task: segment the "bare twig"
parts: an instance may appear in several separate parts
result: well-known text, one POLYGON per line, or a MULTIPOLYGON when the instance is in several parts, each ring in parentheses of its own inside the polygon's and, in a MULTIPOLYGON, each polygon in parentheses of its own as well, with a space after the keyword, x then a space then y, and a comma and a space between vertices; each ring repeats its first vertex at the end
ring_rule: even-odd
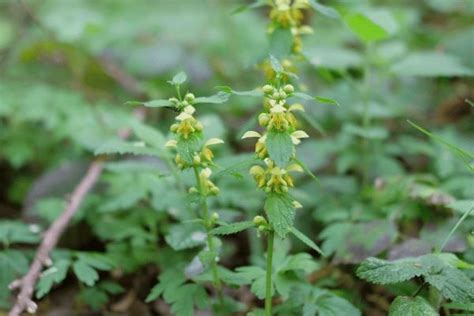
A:
POLYGON ((16 303, 9 312, 9 316, 19 316, 25 310, 30 313, 34 313, 38 306, 31 300, 36 282, 44 266, 51 265, 50 253, 54 249, 63 233, 86 195, 95 184, 103 169, 103 159, 98 159, 91 164, 85 176, 75 189, 64 211, 52 224, 46 232, 28 272, 22 279, 12 283, 9 288, 20 288, 16 303))
MULTIPOLYGON (((52 265, 50 255, 56 246, 60 238, 78 209, 87 194, 95 184, 103 171, 104 158, 99 158, 91 163, 85 175, 72 193, 70 198, 63 212, 51 225, 45 233, 37 251, 34 259, 27 274, 20 279, 13 281, 9 286, 11 290, 19 289, 15 305, 11 309, 8 316, 19 316, 25 310, 30 313, 34 313, 37 309, 37 305, 32 299, 33 292, 37 281, 43 268, 52 265)), ((134 111, 134 115, 139 119, 143 119, 145 112, 142 107, 134 111)), ((119 137, 126 138, 130 135, 130 129, 119 131, 119 137)))

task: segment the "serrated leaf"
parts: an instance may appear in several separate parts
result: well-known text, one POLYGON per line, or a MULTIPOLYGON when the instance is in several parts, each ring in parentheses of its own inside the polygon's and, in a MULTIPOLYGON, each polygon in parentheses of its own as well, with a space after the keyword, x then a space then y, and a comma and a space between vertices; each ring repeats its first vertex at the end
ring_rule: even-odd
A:
POLYGON ((336 19, 340 18, 340 16, 337 10, 331 7, 324 5, 320 4, 318 1, 314 0, 309 0, 309 2, 311 6, 315 10, 324 15, 328 17, 336 19))
POLYGON ((428 272, 428 267, 422 264, 421 260, 418 258, 411 258, 401 259, 394 261, 388 261, 376 258, 368 258, 361 263, 357 270, 357 276, 370 282, 378 284, 385 284, 398 283, 409 280, 415 277, 421 276, 428 272))
POLYGON ((357 270, 357 275, 362 278, 374 283, 381 284, 397 283, 405 281, 418 276, 422 276, 427 283, 438 289, 443 296, 455 302, 469 302, 474 300, 474 282, 468 278, 465 274, 451 265, 453 262, 438 254, 429 254, 416 258, 409 258, 389 261, 373 258, 366 259, 357 270))
POLYGON ((219 235, 227 235, 237 233, 239 232, 255 226, 253 222, 251 221, 244 221, 240 222, 234 223, 228 225, 222 226, 215 228, 211 231, 212 234, 219 235))
POLYGON ((192 133, 190 137, 186 139, 181 137, 177 139, 177 152, 184 161, 188 164, 192 164, 194 155, 201 150, 201 145, 202 135, 197 133, 192 133))
POLYGON ((122 154, 143 155, 156 156, 160 157, 162 155, 156 150, 148 147, 142 142, 130 142, 119 140, 113 140, 104 144, 95 150, 94 155, 113 154, 122 154))
POLYGON ((93 286, 99 278, 99 276, 96 270, 82 260, 79 260, 73 263, 73 270, 78 279, 82 282, 89 286, 93 286))
POLYGON ((198 97, 194 100, 193 104, 209 103, 212 104, 219 104, 227 102, 229 98, 229 96, 227 93, 223 92, 220 92, 216 94, 208 97, 198 97))
POLYGON ((293 155, 294 151, 294 146, 291 139, 289 132, 279 132, 271 131, 267 133, 267 137, 265 143, 270 157, 277 165, 281 167, 285 167, 290 160, 293 155))
POLYGON ((269 219, 271 225, 275 231, 281 238, 285 238, 290 231, 293 226, 294 217, 295 213, 295 209, 293 205, 293 200, 286 194, 272 193, 267 195, 264 207, 266 213, 269 219))
POLYGON ((326 104, 340 106, 340 104, 335 100, 331 98, 326 97, 316 96, 315 99, 320 102, 326 104))
POLYGON ((326 256, 325 255, 321 249, 310 239, 305 235, 294 227, 292 227, 291 230, 290 230, 293 235, 306 245, 319 253, 324 256, 326 256))
POLYGON ((357 14, 352 14, 345 17, 345 21, 351 30, 361 40, 366 42, 379 41, 387 38, 389 34, 384 28, 363 14, 359 13, 355 13, 357 14))
MULTIPOLYGON (((269 54, 277 58, 282 58, 286 57, 291 54, 293 43, 293 36, 290 28, 276 28, 270 35, 269 42, 270 40, 269 54)), ((272 64, 272 68, 277 72, 281 72, 284 70, 281 66, 276 69, 272 64)))
POLYGON ((167 82, 173 85, 180 85, 186 81, 187 79, 187 75, 183 72, 179 72, 179 73, 175 75, 171 81, 169 81, 167 82))
POLYGON ((393 302, 390 307, 389 316, 408 316, 406 315, 415 316, 435 316, 439 315, 429 303, 423 298, 419 296, 415 297, 397 296, 393 302))
POLYGON ((66 259, 61 259, 56 262, 49 268, 42 272, 37 284, 36 289, 36 298, 40 299, 45 295, 49 293, 53 285, 61 283, 65 278, 70 265, 70 261, 66 259))

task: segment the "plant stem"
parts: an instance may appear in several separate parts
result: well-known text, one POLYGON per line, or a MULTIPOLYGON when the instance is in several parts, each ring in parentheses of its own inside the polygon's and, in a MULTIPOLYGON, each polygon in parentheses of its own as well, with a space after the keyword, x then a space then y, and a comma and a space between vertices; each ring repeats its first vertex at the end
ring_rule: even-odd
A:
POLYGON ((273 262, 273 253, 274 235, 274 231, 272 230, 268 232, 267 243, 267 250, 266 273, 266 285, 265 308, 265 316, 272 316, 272 288, 273 288, 272 284, 273 262))
MULTIPOLYGON (((362 85, 362 94, 363 108, 362 127, 367 134, 371 124, 370 106, 370 102, 372 97, 371 92, 371 62, 373 47, 371 43, 365 45, 364 65, 363 69, 364 73, 364 79, 362 85)), ((370 167, 370 157, 369 153, 370 147, 369 141, 366 137, 362 140, 363 148, 363 157, 364 165, 363 184, 366 185, 368 180, 368 174, 370 167)))
MULTIPOLYGON (((209 211, 206 196, 202 190, 202 186, 199 174, 198 167, 194 166, 193 168, 199 192, 201 196, 202 200, 202 217, 204 221, 207 234, 207 244, 208 248, 211 253, 216 253, 215 249, 212 235, 210 234, 210 230, 212 229, 209 215, 209 211)), ((214 255, 211 261, 211 269, 213 280, 214 288, 215 286, 219 299, 220 305, 224 307, 224 302, 222 292, 222 285, 219 276, 217 263, 214 255)))
POLYGON ((440 247, 438 252, 442 252, 443 250, 446 246, 448 242, 451 238, 452 236, 461 224, 471 213, 474 209, 474 206, 472 206, 469 210, 464 213, 464 214, 458 221, 452 229, 444 240, 440 247))

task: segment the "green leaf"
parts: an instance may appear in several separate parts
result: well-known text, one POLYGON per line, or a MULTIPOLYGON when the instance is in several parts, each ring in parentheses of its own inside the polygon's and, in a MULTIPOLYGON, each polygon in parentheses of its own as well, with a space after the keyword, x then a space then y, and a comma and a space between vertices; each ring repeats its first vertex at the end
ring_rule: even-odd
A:
POLYGON ((110 258, 105 255, 101 253, 85 252, 81 252, 83 253, 77 253, 78 260, 96 269, 101 270, 107 271, 112 269, 114 267, 114 263, 113 262, 110 258))
POLYGON ((124 155, 122 154, 143 155, 155 156, 162 157, 160 151, 147 147, 144 142, 130 142, 119 140, 112 140, 105 143, 101 146, 95 150, 94 155, 113 154, 117 154, 124 155))
POLYGON ((340 104, 335 100, 331 98, 325 97, 316 96, 315 99, 320 102, 326 104, 340 106, 340 104))
POLYGON ((73 265, 73 270, 78 279, 82 282, 89 286, 93 286, 99 278, 99 276, 96 270, 82 260, 77 260, 73 265))
POLYGON ((237 233, 239 232, 255 226, 253 222, 251 221, 244 221, 240 222, 234 223, 228 225, 222 226, 215 228, 211 231, 212 234, 219 235, 227 235, 237 233))
POLYGON ((240 6, 232 11, 232 14, 235 14, 243 12, 247 10, 256 8, 268 5, 268 1, 266 0, 258 0, 248 5, 244 5, 240 6))
POLYGON ((218 93, 214 95, 207 97, 198 97, 194 100, 193 104, 209 103, 214 104, 220 104, 224 103, 228 101, 229 95, 226 93, 221 91, 221 92, 218 93))
POLYGON ((192 133, 190 137, 186 139, 181 137, 178 138, 177 145, 177 152, 180 156, 186 163, 191 165, 193 162, 193 156, 201 150, 201 145, 202 135, 199 133, 192 133))
POLYGON ((271 193, 267 195, 265 203, 264 208, 269 219, 271 225, 275 231, 281 238, 285 238, 287 234, 292 230, 295 212, 295 208, 293 204, 293 200, 287 194, 271 193))
POLYGON ((207 234, 204 230, 202 225, 194 223, 190 223, 186 224, 178 224, 171 226, 169 233, 165 237, 166 242, 175 250, 181 250, 185 249, 192 248, 205 244, 207 238, 207 234))
POLYGON ((165 146, 166 142, 166 138, 164 136, 162 132, 147 125, 139 122, 132 124, 133 130, 136 136, 141 140, 152 147, 162 150, 165 146))
POLYGON ((180 85, 186 81, 187 79, 187 75, 183 72, 179 72, 179 73, 175 75, 171 81, 168 81, 168 83, 169 83, 176 86, 176 85, 180 85))
POLYGON ((345 299, 334 294, 329 291, 317 288, 314 288, 310 296, 310 297, 305 300, 305 305, 304 303, 302 316, 312 316, 316 315, 321 316, 338 316, 342 315, 353 316, 358 316, 362 313, 348 301, 345 299))
POLYGON ((387 38, 389 34, 384 28, 370 19, 366 16, 360 13, 355 13, 357 14, 352 14, 345 17, 345 22, 349 27, 361 40, 366 42, 379 41, 387 38))
POLYGON ((432 133, 418 125, 408 120, 408 123, 417 129, 437 142, 447 147, 447 149, 457 156, 461 159, 462 159, 467 168, 471 171, 474 171, 474 167, 470 165, 474 160, 474 154, 470 153, 459 147, 455 145, 454 145, 440 137, 432 133))
MULTIPOLYGON (((291 54, 293 43, 293 36, 290 28, 276 28, 270 35, 269 42, 270 40, 269 54, 276 57, 280 59, 286 57, 291 54)), ((282 72, 283 68, 279 71, 274 68, 275 72, 282 72)))
POLYGON ((469 76, 474 76, 474 70, 462 65, 456 57, 444 53, 430 52, 421 52, 419 53, 414 53, 409 55, 391 67, 391 71, 396 74, 402 76, 438 77, 469 76))
POLYGON ((263 96, 263 92, 259 89, 257 89, 246 91, 237 91, 228 86, 217 86, 216 89, 228 94, 232 94, 242 96, 246 96, 259 97, 263 96))
POLYGON ((325 16, 336 19, 340 18, 339 12, 335 9, 331 7, 324 5, 320 4, 318 1, 314 0, 309 0, 309 2, 311 6, 315 10, 325 16))
POLYGON ((378 284, 383 284, 400 283, 425 274, 428 273, 429 267, 423 264, 419 258, 409 258, 392 261, 388 261, 376 258, 368 258, 361 263, 357 270, 357 276, 370 282, 378 284))
POLYGON ((319 253, 324 256, 326 256, 325 255, 321 249, 309 238, 301 232, 294 227, 292 227, 291 230, 290 230, 293 235, 306 245, 319 253))
POLYGON ((447 260, 443 254, 430 254, 415 258, 407 258, 393 261, 389 261, 373 258, 366 259, 357 270, 357 275, 362 278, 374 283, 381 284, 397 283, 405 281, 418 276, 422 276, 427 283, 439 290, 444 297, 456 302, 469 302, 474 300, 474 281, 470 280, 463 272, 452 266, 452 260, 447 260))
POLYGON ((145 102, 142 104, 146 107, 156 108, 157 107, 168 107, 173 106, 173 103, 166 99, 155 99, 157 100, 153 100, 145 102))
POLYGON ((294 146, 291 139, 289 132, 281 132, 271 131, 267 133, 267 137, 265 143, 270 157, 277 165, 281 167, 285 167, 293 155, 294 151, 294 146))
POLYGON ((144 106, 153 108, 160 107, 169 107, 174 105, 168 100, 166 99, 155 99, 157 100, 145 101, 147 102, 135 101, 128 101, 124 104, 129 105, 134 105, 132 106, 140 105, 144 105, 144 106))
POLYGON ((25 223, 18 221, 2 220, 0 223, 0 242, 7 246, 11 244, 17 243, 34 244, 39 241, 39 236, 31 231, 25 223))
POLYGON ((439 315, 429 303, 423 298, 419 296, 415 297, 398 296, 393 302, 390 307, 389 316, 435 316, 439 315))
POLYGON ((96 287, 92 287, 94 288, 86 288, 82 289, 79 295, 79 299, 86 304, 95 311, 97 311, 101 309, 108 302, 109 298, 106 292, 96 287))
POLYGON ((61 259, 56 262, 54 262, 53 266, 42 272, 36 287, 36 298, 40 299, 45 295, 49 293, 53 285, 61 283, 65 278, 71 262, 66 259, 61 259))
POLYGON ((202 304, 207 301, 207 295, 204 288, 200 285, 196 284, 186 284, 184 278, 184 274, 181 268, 172 268, 160 273, 159 282, 152 290, 146 299, 146 303, 152 301, 162 296, 166 303, 171 304, 171 314, 178 316, 190 316, 194 315, 194 306, 197 305, 201 307, 205 306, 207 304, 202 304))

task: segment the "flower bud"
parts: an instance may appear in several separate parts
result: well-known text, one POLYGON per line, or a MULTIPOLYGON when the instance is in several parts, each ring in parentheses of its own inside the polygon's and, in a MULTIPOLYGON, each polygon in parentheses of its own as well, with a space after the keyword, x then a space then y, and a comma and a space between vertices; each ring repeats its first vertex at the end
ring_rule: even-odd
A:
POLYGON ((174 98, 170 98, 169 100, 172 104, 176 106, 179 102, 179 100, 177 98, 173 97, 174 98))
POLYGON ((262 88, 262 89, 265 94, 269 94, 273 92, 274 90, 274 88, 270 85, 266 84, 268 85, 264 85, 262 88))
POLYGON ((195 187, 190 187, 188 191, 189 193, 193 194, 194 193, 198 193, 199 192, 197 188, 195 187))
POLYGON ((175 123, 170 126, 170 131, 174 133, 178 130, 179 126, 179 124, 175 123))
POLYGON ((281 90, 279 93, 279 95, 280 99, 284 99, 287 98, 287 95, 285 91, 281 90))
POLYGON ((188 101, 185 100, 181 102, 182 109, 183 108, 185 108, 190 105, 188 101))
POLYGON ((201 159, 199 155, 194 155, 193 158, 193 164, 197 166, 198 165, 201 163, 201 159))
POLYGON ((211 216, 211 220, 215 222, 216 221, 219 219, 219 214, 217 212, 213 212, 211 216))
POLYGON ((284 86, 283 89, 287 94, 290 94, 294 92, 294 88, 293 85, 289 84, 288 84, 284 86))
POLYGON ((261 126, 266 126, 268 123, 270 119, 270 116, 266 113, 261 113, 258 118, 258 121, 261 126))
POLYGON ((254 217, 253 222, 256 226, 266 225, 267 223, 266 219, 262 216, 259 215, 254 217))
POLYGON ((192 103, 195 99, 195 98, 194 94, 190 93, 187 93, 185 96, 185 101, 190 102, 188 103, 192 103))
POLYGON ((215 195, 219 194, 220 191, 218 187, 216 186, 215 186, 210 189, 210 193, 213 195, 215 195))

